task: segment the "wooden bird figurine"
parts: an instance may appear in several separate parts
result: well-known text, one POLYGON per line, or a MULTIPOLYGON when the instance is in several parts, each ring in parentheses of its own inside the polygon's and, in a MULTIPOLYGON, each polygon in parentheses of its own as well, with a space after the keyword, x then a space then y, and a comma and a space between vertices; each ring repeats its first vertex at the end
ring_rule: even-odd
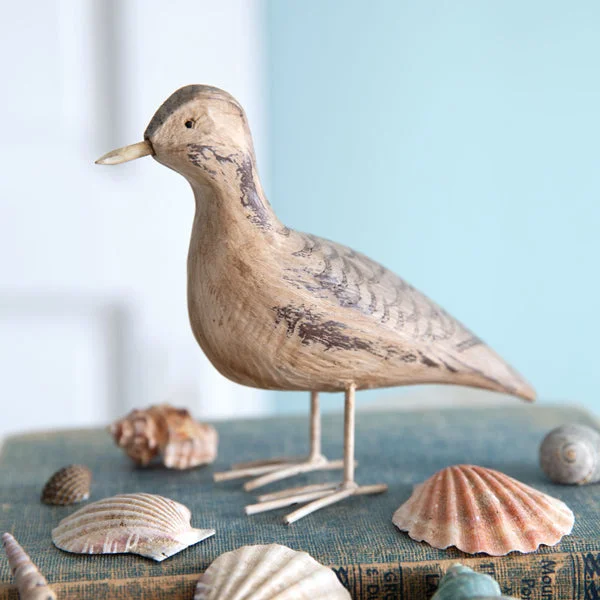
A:
POLYGON ((344 468, 341 484, 313 485, 262 496, 259 503, 246 508, 249 513, 309 502, 285 518, 288 523, 349 496, 385 491, 386 485, 357 486, 354 475, 355 390, 412 384, 456 384, 494 390, 533 401, 535 393, 531 386, 486 345, 446 312, 387 268, 346 246, 288 228, 279 221, 266 198, 258 176, 252 139, 245 114, 239 103, 225 91, 205 85, 189 85, 173 93, 156 112, 146 130, 143 141, 105 154, 97 164, 116 164, 148 155, 184 176, 193 188, 196 206, 188 258, 188 308, 193 333, 208 358, 223 375, 240 384, 271 390, 305 390, 311 393, 310 453, 306 458, 257 462, 238 466, 232 471, 217 475, 221 479, 259 475, 244 486, 249 490, 295 474, 316 470, 344 468), (345 392, 344 461, 328 461, 321 453, 320 417, 318 392, 345 392))

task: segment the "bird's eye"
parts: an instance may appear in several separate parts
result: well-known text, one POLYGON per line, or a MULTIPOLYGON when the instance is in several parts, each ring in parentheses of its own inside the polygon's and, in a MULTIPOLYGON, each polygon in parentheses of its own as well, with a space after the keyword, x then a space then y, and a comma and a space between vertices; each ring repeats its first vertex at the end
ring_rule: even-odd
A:
POLYGON ((194 122, 191 120, 187 120, 185 123, 185 127, 189 129, 192 128, 193 128, 194 122))

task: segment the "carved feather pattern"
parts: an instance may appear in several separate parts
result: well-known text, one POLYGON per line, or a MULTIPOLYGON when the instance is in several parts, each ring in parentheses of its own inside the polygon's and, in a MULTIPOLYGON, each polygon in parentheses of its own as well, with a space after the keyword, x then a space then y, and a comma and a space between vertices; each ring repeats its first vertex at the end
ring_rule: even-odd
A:
POLYGON ((293 232, 302 243, 302 248, 292 254, 304 263, 302 269, 286 267, 286 279, 292 284, 303 287, 320 298, 334 302, 340 307, 353 309, 371 317, 375 322, 397 332, 408 340, 425 344, 445 342, 446 347, 459 353, 482 343, 477 337, 439 306, 394 273, 372 259, 345 246, 310 234, 293 232))
MULTIPOLYGON (((455 374, 465 373, 482 382, 486 380, 491 388, 527 396, 531 393, 518 374, 514 371, 475 335, 438 305, 394 273, 372 259, 343 245, 309 234, 291 231, 290 241, 296 248, 291 252, 293 259, 284 269, 284 279, 295 288, 309 292, 323 313, 347 309, 369 319, 372 324, 371 332, 353 332, 351 328, 352 317, 345 321, 345 336, 352 340, 360 340, 360 349, 377 352, 377 340, 385 330, 394 337, 400 347, 412 349, 402 355, 404 365, 401 370, 406 371, 427 368, 431 370, 430 382, 452 382, 450 378, 455 374), (447 375, 440 375, 436 370, 443 371, 447 375)), ((387 359, 390 355, 399 354, 392 343, 378 353, 387 359)), ((303 327, 302 315, 297 315, 298 331, 303 327)), ((458 375, 455 382, 462 383, 458 375)))

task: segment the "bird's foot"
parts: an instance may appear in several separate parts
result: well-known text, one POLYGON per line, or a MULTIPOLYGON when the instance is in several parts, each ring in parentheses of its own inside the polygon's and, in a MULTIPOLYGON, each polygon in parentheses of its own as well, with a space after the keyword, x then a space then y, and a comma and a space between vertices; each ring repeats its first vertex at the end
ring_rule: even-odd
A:
POLYGON ((224 481, 247 477, 256 477, 244 484, 244 490, 250 491, 271 483, 277 481, 300 474, 315 471, 343 469, 343 460, 335 460, 331 461, 318 453, 314 456, 287 459, 283 458, 236 464, 230 471, 218 472, 214 474, 214 481, 224 481))
POLYGON ((251 515, 294 505, 307 503, 305 505, 284 517, 284 523, 290 524, 320 509, 355 495, 367 495, 383 493, 389 488, 386 484, 381 484, 362 486, 353 482, 333 483, 318 484, 288 489, 273 493, 259 496, 258 503, 245 506, 246 515, 251 515))

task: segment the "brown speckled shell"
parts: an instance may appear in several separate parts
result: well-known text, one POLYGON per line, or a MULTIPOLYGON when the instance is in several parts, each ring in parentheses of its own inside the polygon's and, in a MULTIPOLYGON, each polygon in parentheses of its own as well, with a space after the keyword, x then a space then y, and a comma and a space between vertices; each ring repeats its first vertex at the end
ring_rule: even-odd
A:
POLYGON ((542 544, 552 546, 559 542, 562 537, 571 532, 574 522, 574 514, 562 501, 547 495, 500 472, 473 465, 457 465, 443 469, 415 488, 413 494, 393 515, 393 523, 416 541, 425 541, 435 548, 443 549, 453 545, 467 553, 485 553, 499 557, 514 551, 525 553, 534 551, 542 544))
POLYGON ((70 465, 60 469, 52 475, 43 488, 41 496, 41 501, 47 504, 56 505, 71 505, 88 499, 90 494, 90 488, 92 477, 91 471, 85 465, 70 465))
POLYGON ((125 417, 112 424, 110 430, 116 442, 137 465, 144 466, 157 456, 162 455, 163 464, 168 468, 185 469, 211 463, 216 459, 218 444, 218 434, 212 426, 195 421, 186 409, 178 409, 165 404, 141 410, 134 410, 125 417))

